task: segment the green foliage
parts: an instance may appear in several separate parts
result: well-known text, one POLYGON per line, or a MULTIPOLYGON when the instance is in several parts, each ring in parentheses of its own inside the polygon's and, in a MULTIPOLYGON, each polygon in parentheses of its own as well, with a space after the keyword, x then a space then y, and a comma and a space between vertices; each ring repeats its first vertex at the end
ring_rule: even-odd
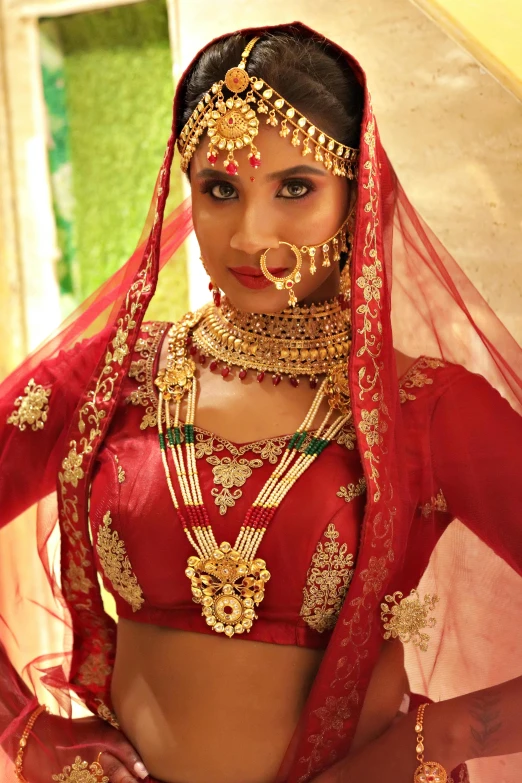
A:
MULTIPOLYGON (((75 208, 74 227, 80 273, 82 298, 92 292, 130 256, 137 245, 147 214, 170 128, 173 90, 167 14, 164 0, 147 0, 147 2, 61 18, 57 22, 63 52, 69 122, 75 208)), ((154 303, 154 317, 173 320, 186 311, 188 298, 185 256, 181 251, 164 273, 168 279, 154 303)), ((181 175, 175 174, 172 184, 175 201, 181 200, 181 175)))

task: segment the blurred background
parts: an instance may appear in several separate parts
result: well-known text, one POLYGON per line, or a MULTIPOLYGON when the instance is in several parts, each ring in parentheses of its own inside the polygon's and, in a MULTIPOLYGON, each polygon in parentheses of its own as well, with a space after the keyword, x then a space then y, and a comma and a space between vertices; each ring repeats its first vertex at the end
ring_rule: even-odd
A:
MULTIPOLYGON (((355 54, 367 71, 382 138, 410 197, 519 341, 522 337, 520 245, 522 146, 522 3, 518 0, 357 0, 266 0, 262 3, 220 4, 204 0, 0 0, 0 378, 4 375, 131 254, 139 238, 169 132, 173 89, 184 67, 202 45, 218 34, 245 26, 300 20, 331 37, 355 54)), ((151 317, 172 320, 209 297, 193 240, 189 240, 169 269, 168 286, 152 305, 151 317)), ((179 174, 174 182, 180 199, 186 186, 179 174)))

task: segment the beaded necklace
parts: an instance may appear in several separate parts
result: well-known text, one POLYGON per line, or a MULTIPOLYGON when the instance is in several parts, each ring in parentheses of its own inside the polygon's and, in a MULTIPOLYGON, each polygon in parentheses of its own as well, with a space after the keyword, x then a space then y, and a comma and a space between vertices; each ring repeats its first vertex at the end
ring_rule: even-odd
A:
POLYGON ((323 381, 304 420, 290 439, 286 451, 245 516, 234 545, 226 541, 218 545, 203 501, 196 462, 194 427, 197 390, 194 361, 187 355, 187 338, 190 330, 197 321, 197 316, 188 316, 170 330, 167 367, 160 371, 155 382, 159 390, 158 415, 158 434, 162 461, 173 505, 187 538, 197 554, 189 557, 185 573, 191 583, 193 601, 202 606, 202 615, 210 628, 229 637, 249 631, 257 617, 255 610, 264 598, 265 584, 271 578, 265 560, 256 556, 265 533, 281 503, 295 483, 328 446, 352 415, 351 409, 334 418, 331 406, 318 429, 312 434, 314 420, 326 394, 328 379, 323 381), (177 475, 186 515, 182 511, 173 484, 168 457, 169 453, 177 475), (181 426, 180 417, 181 403, 186 394, 187 398, 186 422, 181 426), (170 400, 175 402, 174 418, 172 422, 170 400))

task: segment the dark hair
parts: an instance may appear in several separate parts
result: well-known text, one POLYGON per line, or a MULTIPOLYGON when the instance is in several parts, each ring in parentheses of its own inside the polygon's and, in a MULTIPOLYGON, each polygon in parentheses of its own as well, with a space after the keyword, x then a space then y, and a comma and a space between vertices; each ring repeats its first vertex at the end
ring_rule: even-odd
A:
MULTIPOLYGON (((262 37, 255 45, 247 61, 247 72, 264 80, 311 121, 326 133, 347 146, 358 147, 364 96, 363 90, 351 68, 328 43, 307 37, 298 31, 294 34, 273 32, 262 37)), ((178 134, 203 96, 214 82, 222 80, 227 70, 239 64, 242 52, 250 39, 242 35, 234 34, 213 44, 201 55, 188 75, 182 88, 182 110, 178 134)))

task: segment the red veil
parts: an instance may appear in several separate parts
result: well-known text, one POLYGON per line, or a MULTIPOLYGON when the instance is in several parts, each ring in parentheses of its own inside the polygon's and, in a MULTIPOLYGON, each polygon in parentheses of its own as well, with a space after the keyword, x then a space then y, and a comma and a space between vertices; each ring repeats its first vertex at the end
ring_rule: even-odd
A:
MULTIPOLYGON (((464 274, 410 204, 381 145, 363 70, 349 54, 331 43, 352 68, 365 89, 352 276, 353 348, 348 368, 357 434, 368 490, 356 570, 339 619, 282 767, 280 779, 293 783, 305 781, 348 752, 383 634, 379 605, 386 593, 415 587, 419 579, 441 598, 428 654, 408 649, 407 662, 412 689, 439 700, 521 675, 522 637, 517 621, 522 602, 522 535, 517 513, 520 503, 520 419, 512 409, 522 410, 522 351, 464 274), (412 554, 411 503, 404 469, 408 446, 400 405, 394 348, 412 356, 438 357, 481 374, 510 404, 483 382, 484 394, 476 396, 474 375, 463 381, 444 411, 446 441, 433 453, 433 473, 447 486, 458 517, 432 538, 415 537, 417 551, 412 554)), ((188 202, 171 209, 167 201, 180 110, 178 89, 174 105, 173 126, 142 241, 129 261, 0 386, 0 520, 2 524, 25 512, 16 525, 25 525, 27 552, 13 551, 11 571, 3 575, 0 602, 0 743, 4 749, 1 780, 12 781, 11 744, 34 705, 34 693, 66 716, 79 703, 111 722, 110 682, 115 648, 115 624, 104 611, 93 560, 88 524, 88 488, 94 461, 111 420, 134 345, 162 269, 192 229, 188 202), (32 378, 52 400, 44 428, 5 423, 32 378), (27 583, 27 565, 32 568, 32 584, 27 583)), ((493 780, 492 770, 505 772, 516 757, 475 763, 476 780, 493 780)), ((275 28, 326 40, 300 23, 275 28)), ((266 30, 251 29, 247 35, 262 35, 266 30)), ((8 528, 0 534, 8 545, 8 528)))

